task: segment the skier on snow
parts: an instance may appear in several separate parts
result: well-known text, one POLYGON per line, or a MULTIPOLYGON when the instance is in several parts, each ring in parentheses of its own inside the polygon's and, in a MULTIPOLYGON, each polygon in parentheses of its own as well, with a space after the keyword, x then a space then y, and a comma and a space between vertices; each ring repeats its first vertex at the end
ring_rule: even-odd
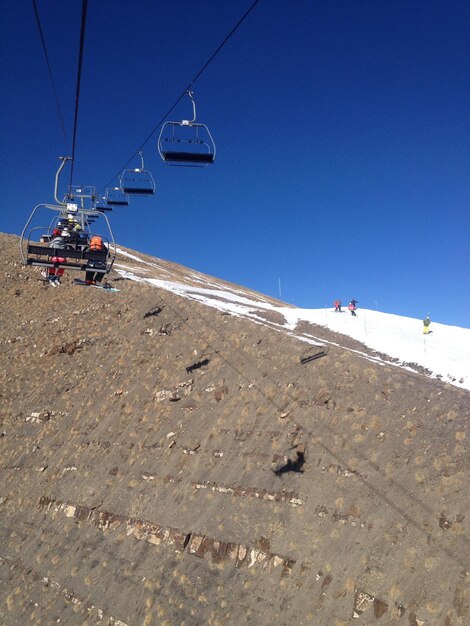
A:
POLYGON ((429 334, 430 332, 430 325, 431 321, 429 316, 427 316, 423 321, 423 334, 429 334))
POLYGON ((348 310, 350 311, 353 316, 356 316, 356 312, 357 306, 356 306, 358 301, 352 298, 348 306, 348 310))

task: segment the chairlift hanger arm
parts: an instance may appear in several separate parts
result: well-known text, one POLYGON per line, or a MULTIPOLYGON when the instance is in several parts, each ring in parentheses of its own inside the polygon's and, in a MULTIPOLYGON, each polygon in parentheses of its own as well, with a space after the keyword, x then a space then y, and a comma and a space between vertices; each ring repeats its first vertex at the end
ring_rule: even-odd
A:
POLYGON ((41 204, 37 204, 39 205, 36 205, 31 214, 24 227, 20 237, 20 241, 19 244, 20 248, 20 252, 24 266, 25 265, 27 264, 27 256, 26 254, 25 256, 23 243, 25 239, 25 234, 38 208, 45 205, 41 204))
POLYGON ((59 177, 67 161, 72 160, 72 157, 68 156, 65 157, 59 157, 59 160, 61 160, 61 163, 55 177, 54 198, 57 204, 59 204, 63 206, 66 204, 58 199, 58 191, 59 177))
POLYGON ((196 122, 196 105, 193 96, 193 92, 189 90, 186 92, 190 99, 192 103, 193 111, 193 119, 191 120, 183 120, 182 123, 185 123, 192 124, 196 122))

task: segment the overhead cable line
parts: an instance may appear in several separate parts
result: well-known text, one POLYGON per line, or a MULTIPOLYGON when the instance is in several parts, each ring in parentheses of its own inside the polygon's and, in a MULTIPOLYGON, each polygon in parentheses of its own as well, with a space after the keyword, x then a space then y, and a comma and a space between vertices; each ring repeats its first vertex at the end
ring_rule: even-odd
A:
POLYGON ((70 179, 69 184, 70 188, 72 186, 72 182, 74 166, 76 140, 79 104, 80 92, 81 76, 83 57, 86 21, 87 9, 87 0, 83 0, 82 5, 81 27, 80 38, 79 58, 78 62, 77 79, 76 87, 75 108, 74 118, 73 137, 71 159, 70 179))
POLYGON ((149 141, 161 125, 186 94, 200 77, 217 55, 232 37, 248 16, 260 1, 261 0, 255 0, 227 35, 221 43, 191 80, 178 97, 171 107, 160 119, 155 125, 141 144, 127 161, 105 186, 108 187, 115 179, 127 166, 149 141))
POLYGON ((59 120, 64 138, 65 144, 67 141, 65 127, 61 110, 57 92, 53 76, 48 54, 45 39, 42 28, 37 5, 36 0, 32 0, 37 24, 44 52, 53 92, 56 104, 59 120))

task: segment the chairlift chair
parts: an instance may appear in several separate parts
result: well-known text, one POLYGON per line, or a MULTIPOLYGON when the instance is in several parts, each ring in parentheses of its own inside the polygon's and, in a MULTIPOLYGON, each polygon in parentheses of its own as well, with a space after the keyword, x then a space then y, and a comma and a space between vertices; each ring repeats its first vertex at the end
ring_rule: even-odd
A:
POLYGON ((129 206, 129 197, 126 192, 125 192, 119 187, 112 188, 106 188, 106 201, 107 205, 116 206, 129 206))
MULTIPOLYGON (((61 163, 55 175, 54 194, 55 204, 42 203, 35 206, 25 225, 21 234, 19 244, 23 265, 47 268, 61 268, 86 272, 91 262, 98 263, 100 267, 94 270, 106 274, 111 270, 116 256, 116 246, 109 221, 105 213, 100 213, 96 209, 80 207, 71 200, 67 194, 65 201, 60 201, 58 196, 59 182, 60 175, 67 161, 72 159, 69 157, 59 157, 61 163), (65 244, 66 248, 49 247, 51 242, 54 229, 60 226, 66 231, 70 218, 81 225, 82 231, 85 235, 84 241, 80 242, 80 237, 65 244), (109 236, 100 235, 106 245, 106 252, 89 250, 87 244, 88 237, 93 235, 87 223, 89 217, 93 218, 102 217, 106 225, 105 229, 109 236), (46 227, 39 224, 49 223, 46 227)), ((94 198, 94 188, 87 187, 74 190, 76 195, 80 194, 81 200, 94 198)))
MULTIPOLYGON (((116 247, 109 222, 105 214, 88 215, 89 220, 101 215, 106 223, 106 230, 109 236, 100 235, 108 248, 105 253, 88 250, 86 244, 81 246, 79 241, 68 244, 66 249, 49 248, 52 239, 53 223, 57 226, 64 217, 64 205, 39 204, 34 209, 24 227, 20 239, 20 252, 24 265, 46 268, 61 268, 79 271, 87 271, 90 262, 100 262, 101 268, 95 270, 106 274, 111 270, 116 254, 116 247), (34 225, 38 217, 44 209, 53 211, 56 215, 55 219, 49 221, 48 227, 34 225), (56 260, 63 257, 63 261, 56 260)), ((86 224, 88 239, 93 235, 88 224, 86 224)), ((84 222, 87 218, 84 214, 84 222)))
POLYGON ((208 127, 204 124, 196 122, 196 107, 192 92, 188 90, 187 94, 192 102, 193 110, 193 120, 167 121, 162 126, 158 140, 158 151, 163 161, 168 165, 194 167, 203 167, 214 163, 216 152, 215 143, 208 127))
POLYGON ((138 152, 141 159, 141 168, 127 169, 123 171, 120 181, 120 187, 124 193, 127 193, 133 195, 153 195, 155 191, 155 181, 150 171, 145 169, 143 156, 141 151, 138 152))
POLYGON ((99 212, 103 212, 107 211, 110 212, 113 210, 111 206, 109 206, 107 200, 105 196, 101 196, 97 198, 95 198, 93 205, 95 210, 99 212))

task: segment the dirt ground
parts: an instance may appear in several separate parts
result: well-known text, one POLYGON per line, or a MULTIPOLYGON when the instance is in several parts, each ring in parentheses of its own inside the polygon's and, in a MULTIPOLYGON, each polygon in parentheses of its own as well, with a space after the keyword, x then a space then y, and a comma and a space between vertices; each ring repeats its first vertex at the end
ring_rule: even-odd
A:
MULTIPOLYGON (((404 369, 372 363, 349 350, 351 339, 314 326, 312 334, 339 345, 309 346, 273 328, 241 319, 156 288, 111 274, 109 280, 119 293, 74 285, 69 275, 59 289, 44 285, 38 270, 20 265, 17 236, 0 235, 0 360, 0 623, 5 624, 227 625, 262 624, 332 626, 386 624, 462 626, 470 624, 470 548, 469 435, 470 393, 404 369)), ((162 278, 192 281, 190 270, 159 260, 162 278)))

